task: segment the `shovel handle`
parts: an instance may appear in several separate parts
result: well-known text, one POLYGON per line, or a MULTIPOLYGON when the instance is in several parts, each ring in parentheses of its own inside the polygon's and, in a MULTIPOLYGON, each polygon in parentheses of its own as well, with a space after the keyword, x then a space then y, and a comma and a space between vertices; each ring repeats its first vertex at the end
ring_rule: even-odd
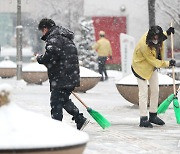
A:
MULTIPOLYGON (((173 84, 173 88, 174 96, 176 93, 175 80, 175 70, 174 72, 175 67, 173 65, 172 70, 173 84)), ((174 59, 174 42, 173 35, 171 32, 171 49, 172 59, 174 59)), ((171 28, 173 26, 173 22, 171 20, 171 28)))
POLYGON ((77 95, 73 92, 71 93, 81 102, 84 107, 88 108, 88 107, 77 95))

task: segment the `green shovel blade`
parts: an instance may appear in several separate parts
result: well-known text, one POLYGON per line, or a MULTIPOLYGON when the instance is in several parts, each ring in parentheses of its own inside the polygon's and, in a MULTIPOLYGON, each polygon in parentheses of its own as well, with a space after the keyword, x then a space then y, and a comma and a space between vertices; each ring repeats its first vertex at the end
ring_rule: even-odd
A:
POLYGON ((180 106, 177 98, 174 98, 173 101, 173 106, 176 119, 176 121, 179 125, 180 123, 180 106))
POLYGON ((104 129, 110 127, 111 124, 110 123, 105 117, 98 112, 90 108, 87 109, 87 110, 89 113, 100 126, 104 129))
POLYGON ((168 96, 159 106, 157 110, 157 112, 158 114, 165 113, 169 106, 173 100, 174 98, 174 94, 172 94, 168 96))

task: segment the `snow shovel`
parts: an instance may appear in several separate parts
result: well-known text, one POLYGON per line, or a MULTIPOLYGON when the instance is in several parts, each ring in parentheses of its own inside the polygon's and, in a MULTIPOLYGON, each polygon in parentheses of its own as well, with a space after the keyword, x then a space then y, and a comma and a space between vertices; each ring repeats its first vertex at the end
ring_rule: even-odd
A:
POLYGON ((180 107, 177 97, 173 99, 173 106, 176 119, 177 124, 180 124, 180 107))
POLYGON ((86 105, 74 92, 71 93, 81 102, 84 107, 86 107, 87 111, 95 120, 103 129, 110 127, 111 123, 110 125, 110 122, 106 119, 99 113, 86 105))
POLYGON ((173 100, 175 95, 173 94, 172 94, 168 96, 169 97, 165 99, 159 106, 157 110, 157 114, 165 113, 169 106, 173 100))
MULTIPOLYGON (((161 113, 165 113, 165 112, 168 108, 171 103, 177 94, 175 84, 175 80, 174 65, 172 68, 173 85, 173 91, 174 93, 168 96, 169 97, 165 99, 159 106, 157 110, 158 115, 159 114, 161 113)), ((172 55, 172 59, 174 59, 174 54, 173 49, 174 51, 173 46, 174 46, 173 43, 173 35, 171 32, 171 45, 172 55)), ((171 23, 171 28, 172 26, 172 21, 171 23)))

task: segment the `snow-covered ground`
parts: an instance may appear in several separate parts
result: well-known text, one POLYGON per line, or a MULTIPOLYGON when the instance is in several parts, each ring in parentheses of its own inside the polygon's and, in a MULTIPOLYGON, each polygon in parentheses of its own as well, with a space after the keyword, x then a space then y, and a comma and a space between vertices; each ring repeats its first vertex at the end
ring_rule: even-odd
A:
MULTIPOLYGON (((99 112, 107 118, 111 123, 111 127, 107 129, 103 130, 94 120, 88 113, 86 110, 78 101, 73 95, 71 98, 75 104, 79 107, 80 111, 83 112, 86 117, 91 120, 91 121, 83 131, 89 134, 90 139, 83 154, 116 154, 153 153, 158 153, 169 154, 167 153, 180 154, 180 126, 176 122, 172 105, 165 114, 160 116, 166 123, 166 125, 162 127, 156 126, 152 129, 141 128, 137 125, 139 125, 139 112, 138 107, 125 100, 119 93, 117 89, 115 84, 122 76, 121 72, 115 71, 108 71, 109 80, 103 82, 99 82, 95 87, 85 93, 77 93, 78 96, 90 107, 99 112)), ((8 79, 0 79, 0 84, 5 83, 9 83, 14 88, 11 98, 11 100, 24 109, 38 113, 48 117, 50 117, 50 107, 49 102, 50 96, 49 89, 49 85, 48 81, 47 81, 41 85, 27 85, 23 80, 17 81, 16 77, 8 79)), ((71 120, 71 116, 64 111, 64 117, 63 122, 75 128, 75 123, 71 120)))

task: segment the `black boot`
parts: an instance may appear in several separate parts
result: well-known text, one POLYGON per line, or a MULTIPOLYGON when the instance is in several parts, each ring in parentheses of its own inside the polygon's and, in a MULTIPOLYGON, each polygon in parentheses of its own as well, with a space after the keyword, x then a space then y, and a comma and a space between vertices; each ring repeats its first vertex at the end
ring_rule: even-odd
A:
POLYGON ((72 120, 75 120, 77 127, 78 130, 83 130, 85 126, 89 123, 89 119, 88 121, 87 118, 84 117, 82 113, 80 114, 79 115, 72 118, 72 120))
POLYGON ((104 81, 103 75, 100 79, 100 81, 104 81))
POLYGON ((149 122, 153 123, 157 125, 163 125, 166 123, 164 121, 160 119, 157 115, 157 113, 149 113, 149 122))
POLYGON ((142 127, 153 128, 153 126, 149 121, 147 116, 143 116, 141 117, 140 118, 140 125, 138 126, 142 127))
POLYGON ((105 76, 105 80, 108 80, 108 76, 105 76))

